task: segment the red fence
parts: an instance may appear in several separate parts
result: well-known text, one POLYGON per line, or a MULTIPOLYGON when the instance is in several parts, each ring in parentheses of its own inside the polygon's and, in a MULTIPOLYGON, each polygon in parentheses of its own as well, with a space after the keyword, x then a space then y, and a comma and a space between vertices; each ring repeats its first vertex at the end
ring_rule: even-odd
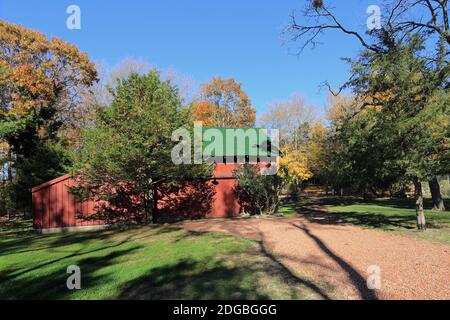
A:
MULTIPOLYGON (((237 198, 234 193, 235 180, 232 176, 232 171, 236 168, 236 164, 217 164, 213 180, 192 183, 180 191, 165 196, 161 194, 158 201, 158 215, 169 218, 174 218, 227 217, 239 215, 240 207, 237 198)), ((93 219, 98 203, 94 200, 78 203, 67 187, 75 186, 70 174, 68 174, 38 186, 32 189, 33 212, 34 216, 33 221, 34 228, 39 229, 57 228, 87 226, 104 224, 104 221, 93 219)))

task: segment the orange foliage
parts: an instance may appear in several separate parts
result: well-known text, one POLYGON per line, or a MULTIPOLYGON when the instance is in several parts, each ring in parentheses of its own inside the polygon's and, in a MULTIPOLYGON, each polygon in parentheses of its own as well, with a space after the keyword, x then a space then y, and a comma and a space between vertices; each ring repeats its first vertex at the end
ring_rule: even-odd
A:
POLYGON ((44 108, 54 104, 61 98, 67 95, 78 86, 88 86, 95 81, 97 74, 95 67, 89 60, 86 53, 80 52, 77 47, 57 38, 53 38, 49 41, 46 36, 39 32, 32 30, 0 20, 0 45, 2 49, 0 53, 0 84, 1 88, 0 97, 0 117, 15 118, 27 115, 39 108, 44 108))
POLYGON ((200 102, 195 102, 192 107, 192 111, 194 120, 197 121, 202 121, 204 126, 210 127, 214 127, 218 125, 213 117, 214 111, 215 111, 212 105, 207 101, 198 101, 200 102))
POLYGON ((250 99, 242 89, 240 84, 232 78, 228 79, 222 79, 218 77, 214 77, 210 82, 202 85, 202 90, 203 100, 195 104, 194 111, 194 118, 207 122, 212 126, 229 127, 253 127, 256 120, 256 110, 252 107, 250 99))

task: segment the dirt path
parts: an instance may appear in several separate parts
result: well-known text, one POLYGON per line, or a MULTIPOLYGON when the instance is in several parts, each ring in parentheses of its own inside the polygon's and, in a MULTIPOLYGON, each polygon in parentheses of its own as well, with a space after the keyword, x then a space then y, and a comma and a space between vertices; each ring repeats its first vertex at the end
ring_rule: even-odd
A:
POLYGON ((309 280, 323 298, 328 299, 450 299, 450 246, 402 236, 387 232, 365 229, 355 226, 313 222, 302 217, 294 218, 273 218, 193 221, 182 223, 185 228, 192 231, 220 231, 259 241, 263 253, 285 267, 296 277, 309 280), (379 266, 381 273, 381 290, 368 290, 367 285, 368 270, 369 266, 379 266))

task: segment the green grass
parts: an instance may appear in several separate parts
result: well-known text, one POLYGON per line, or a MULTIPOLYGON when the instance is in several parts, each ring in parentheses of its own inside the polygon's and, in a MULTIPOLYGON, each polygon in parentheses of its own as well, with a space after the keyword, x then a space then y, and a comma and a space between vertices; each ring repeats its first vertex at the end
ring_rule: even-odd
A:
MULTIPOLYGON (((415 205, 413 199, 377 199, 364 202, 360 199, 343 197, 323 197, 314 199, 304 198, 294 203, 290 202, 285 203, 280 209, 284 216, 290 217, 301 214, 310 220, 321 223, 348 223, 368 228, 373 228, 400 233, 404 235, 417 237, 439 242, 450 243, 450 211, 439 212, 428 210, 432 207, 430 199, 426 199, 425 204, 425 213, 428 231, 422 232, 417 232, 416 227, 415 205), (317 211, 319 207, 327 209, 328 213, 317 211)), ((450 208, 450 203, 446 200, 446 208, 450 208)))
POLYGON ((14 225, 0 227, 0 299, 235 299, 276 299, 321 298, 303 282, 296 280, 274 261, 260 252, 257 243, 219 233, 202 233, 190 232, 175 226, 150 226, 125 230, 47 235, 38 235, 31 232, 28 223, 15 223, 14 225), (66 270, 69 265, 78 265, 81 269, 81 290, 68 290, 66 286, 67 275, 66 270))
POLYGON ((281 216, 289 218, 290 217, 294 217, 298 215, 298 211, 297 213, 295 204, 291 203, 292 202, 288 202, 281 205, 277 212, 277 214, 281 215, 281 216))
MULTIPOLYGON (((337 215, 344 221, 350 223, 360 225, 364 227, 377 228, 389 231, 395 231, 404 234, 431 240, 450 243, 450 211, 439 212, 430 210, 425 210, 428 231, 422 232, 416 231, 416 217, 414 200, 410 199, 378 199, 365 203, 361 202, 334 204, 330 204, 326 206, 330 213, 337 215)), ((431 208, 431 203, 427 199, 425 208, 431 208)), ((449 208, 448 202, 446 207, 449 208)))

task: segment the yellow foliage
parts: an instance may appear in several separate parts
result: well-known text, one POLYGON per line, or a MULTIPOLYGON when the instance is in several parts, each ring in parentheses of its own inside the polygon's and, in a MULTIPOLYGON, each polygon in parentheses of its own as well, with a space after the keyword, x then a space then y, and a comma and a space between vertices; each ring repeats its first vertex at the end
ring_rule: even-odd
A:
POLYGON ((200 102, 195 102, 192 106, 192 111, 193 117, 195 121, 202 121, 204 126, 210 127, 214 127, 219 125, 215 119, 214 119, 213 115, 215 111, 216 111, 212 104, 207 101, 198 101, 200 102))
POLYGON ((328 130, 322 122, 316 122, 311 129, 311 140, 309 144, 307 149, 308 159, 309 166, 312 172, 316 175, 320 175, 327 166, 325 155, 326 151, 326 138, 328 130))
POLYGON ((302 181, 310 179, 313 175, 308 166, 308 159, 303 153, 298 150, 296 150, 289 145, 287 145, 281 148, 284 156, 280 158, 279 164, 280 166, 279 174, 282 179, 288 182, 293 183, 298 183, 302 181))

